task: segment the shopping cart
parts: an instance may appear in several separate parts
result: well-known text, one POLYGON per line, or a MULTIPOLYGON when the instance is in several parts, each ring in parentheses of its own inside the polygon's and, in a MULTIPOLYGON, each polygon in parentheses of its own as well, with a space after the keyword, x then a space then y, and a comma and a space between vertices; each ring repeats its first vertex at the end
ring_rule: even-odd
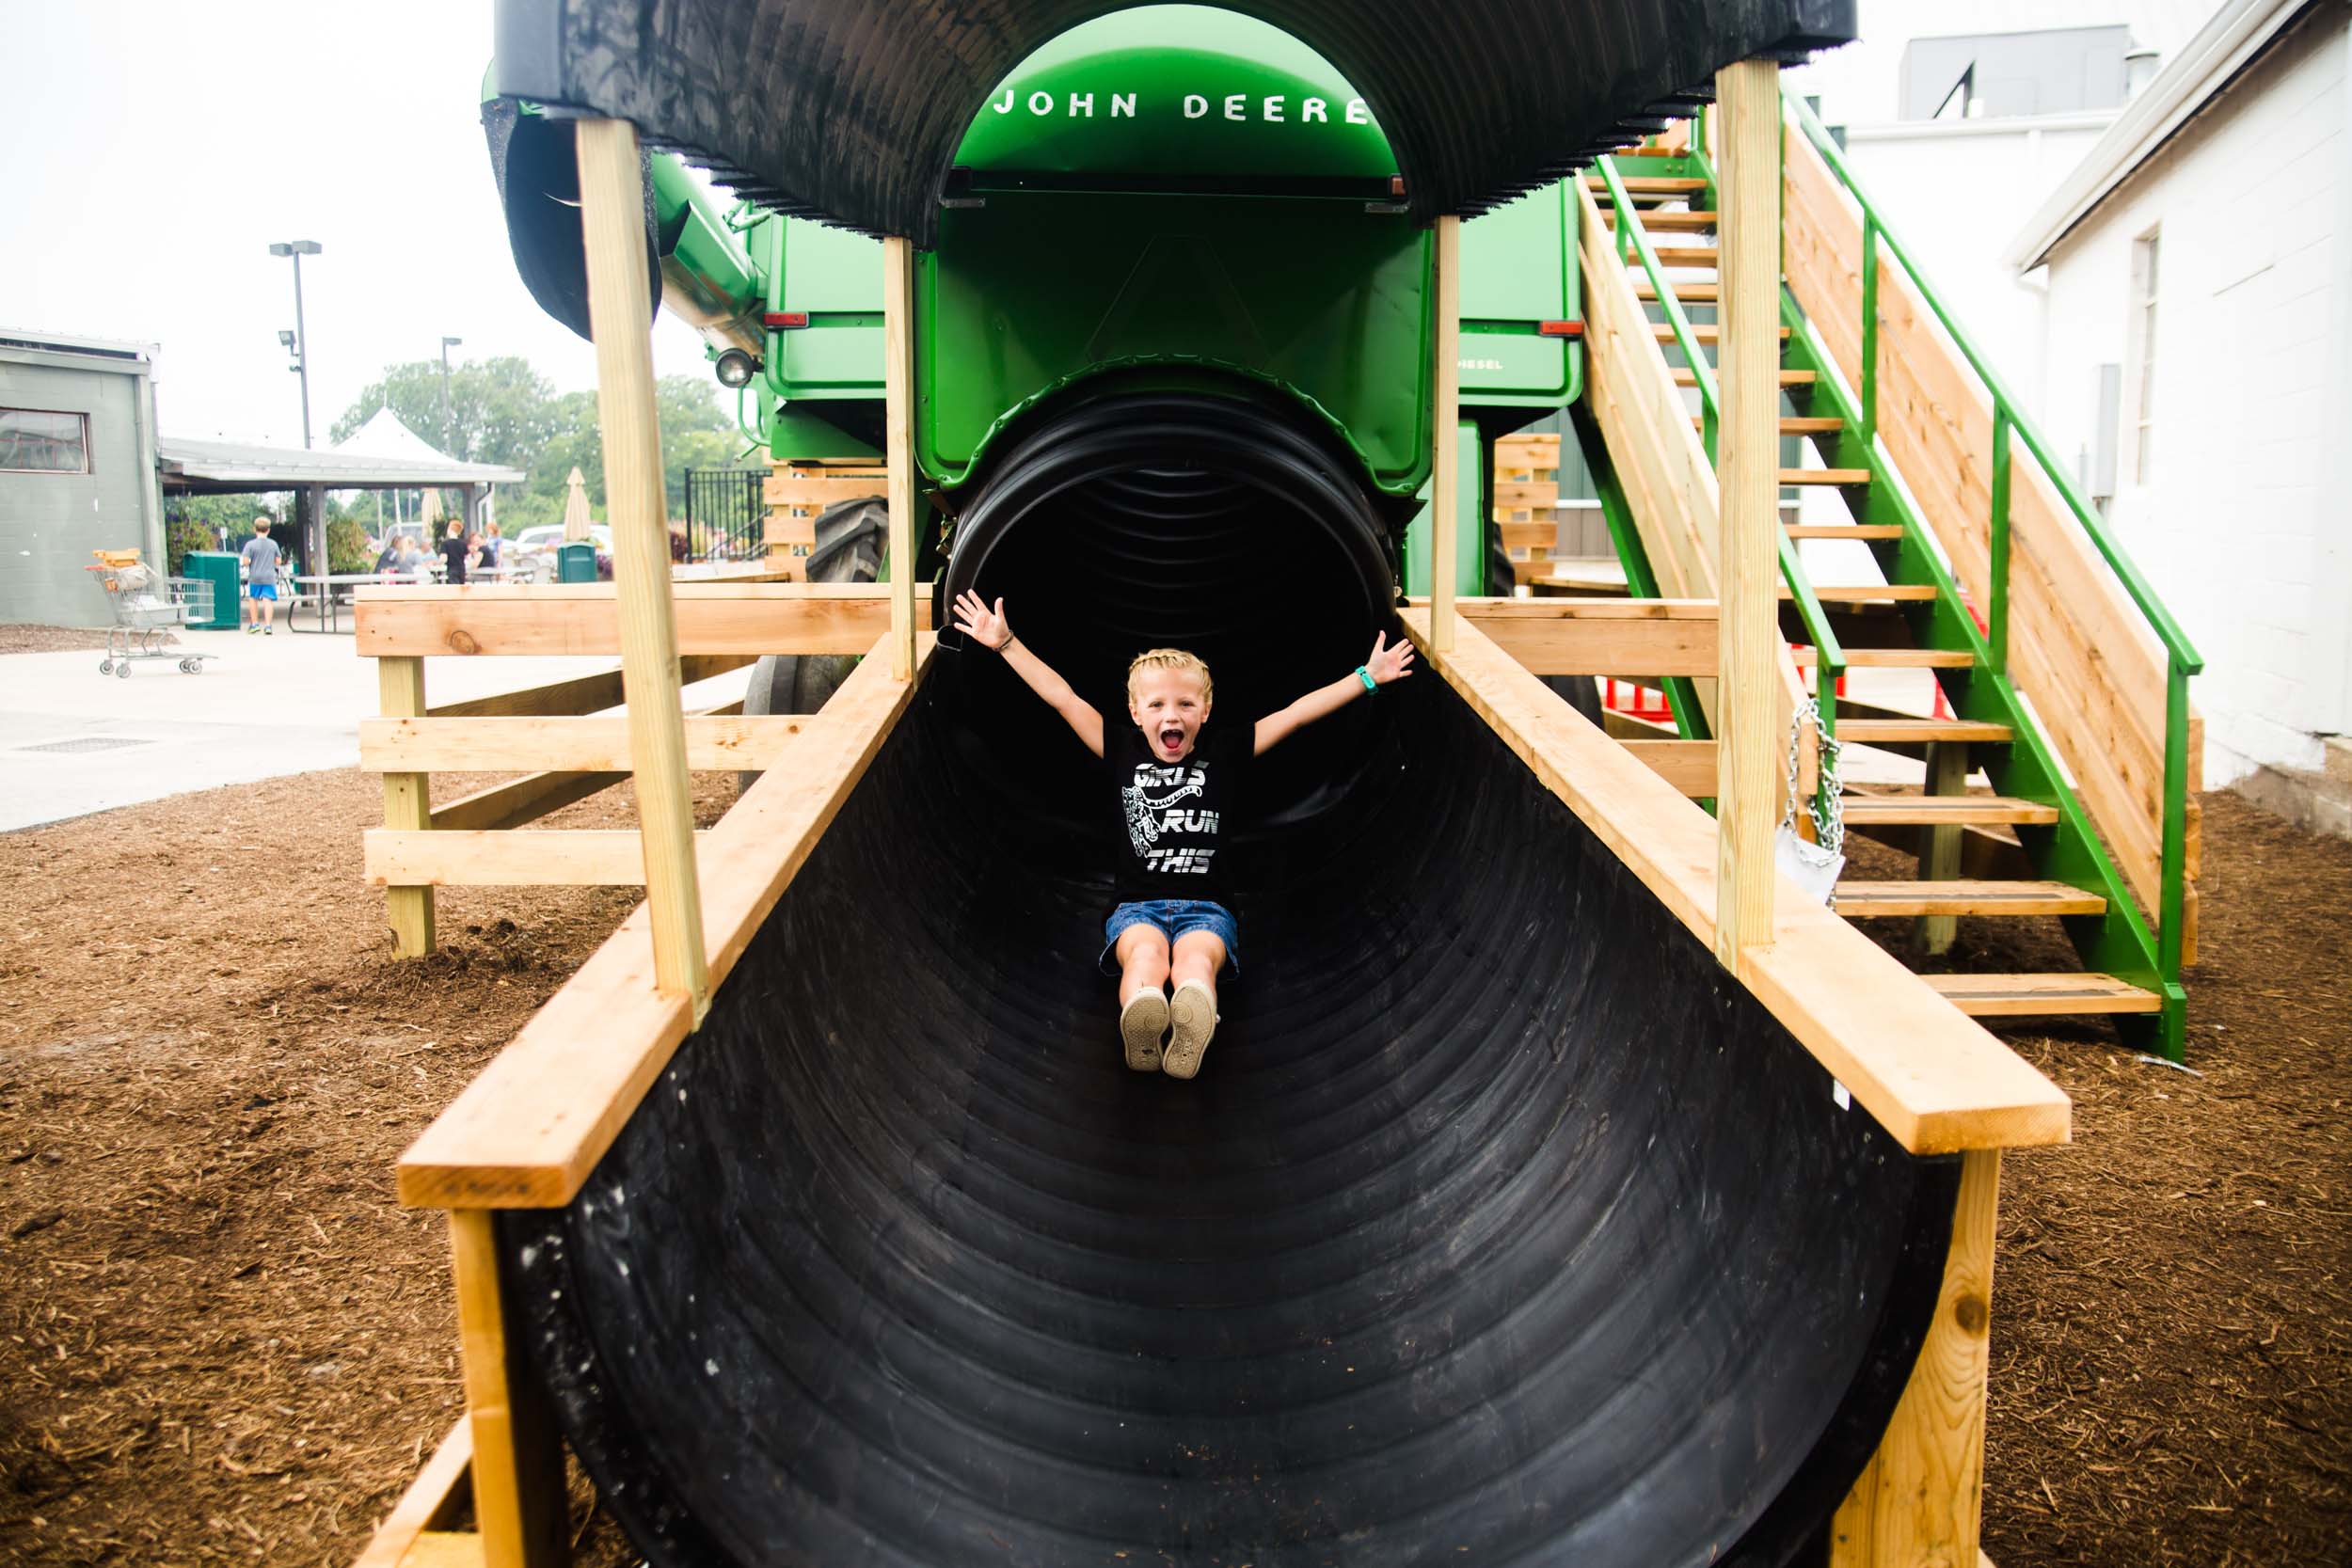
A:
POLYGON ((169 578, 137 560, 137 551, 97 550, 98 563, 87 568, 97 576, 109 602, 113 619, 100 673, 128 678, 135 660, 176 660, 182 673, 201 673, 204 659, 214 656, 191 652, 175 644, 171 631, 212 619, 213 584, 199 579, 169 578))

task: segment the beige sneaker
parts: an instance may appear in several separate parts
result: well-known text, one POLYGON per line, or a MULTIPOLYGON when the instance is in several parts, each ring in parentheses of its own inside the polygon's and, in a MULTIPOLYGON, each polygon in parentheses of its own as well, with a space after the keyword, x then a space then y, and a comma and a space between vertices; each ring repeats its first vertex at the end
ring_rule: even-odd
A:
POLYGON ((1173 1033, 1163 1057, 1161 1068, 1168 1076, 1189 1080, 1196 1075, 1219 1019, 1211 990, 1198 981, 1186 981, 1175 990, 1169 1009, 1173 1033))
POLYGON ((1163 1040, 1168 1028, 1170 1010, 1167 996, 1155 988, 1135 994, 1120 1011, 1120 1025, 1127 1066, 1136 1071, 1149 1072, 1160 1069, 1163 1060, 1163 1040))

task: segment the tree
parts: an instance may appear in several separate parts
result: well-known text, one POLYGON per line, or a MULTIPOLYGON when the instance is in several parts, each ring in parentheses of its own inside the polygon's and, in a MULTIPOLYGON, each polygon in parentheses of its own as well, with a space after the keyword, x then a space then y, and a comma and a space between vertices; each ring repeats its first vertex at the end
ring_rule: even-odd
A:
MULTIPOLYGON (((558 392, 522 358, 508 356, 453 365, 450 375, 448 429, 442 428, 440 365, 434 359, 387 367, 382 376, 366 388, 330 429, 331 440, 345 440, 387 405, 410 428, 454 458, 524 468, 530 476, 523 485, 501 490, 498 507, 508 531, 562 520, 570 469, 580 468, 593 508, 604 508, 604 475, 595 392, 558 392)), ((715 384, 691 374, 661 377, 656 385, 657 417, 663 446, 665 487, 672 515, 683 515, 686 468, 734 467, 748 442, 740 436, 715 384)))

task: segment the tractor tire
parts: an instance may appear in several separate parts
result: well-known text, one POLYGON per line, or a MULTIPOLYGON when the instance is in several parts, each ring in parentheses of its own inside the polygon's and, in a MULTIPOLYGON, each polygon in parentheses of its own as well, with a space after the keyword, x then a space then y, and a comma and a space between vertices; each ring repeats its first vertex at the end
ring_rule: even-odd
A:
MULTIPOLYGON (((812 582, 866 583, 879 580, 887 535, 887 499, 872 496, 839 502, 821 513, 815 522, 816 543, 807 562, 806 579, 812 582)), ((762 656, 754 667, 744 703, 745 715, 813 714, 820 708, 856 664, 856 655, 771 656, 762 656)), ((760 775, 755 770, 739 774, 739 788, 746 788, 760 775)))

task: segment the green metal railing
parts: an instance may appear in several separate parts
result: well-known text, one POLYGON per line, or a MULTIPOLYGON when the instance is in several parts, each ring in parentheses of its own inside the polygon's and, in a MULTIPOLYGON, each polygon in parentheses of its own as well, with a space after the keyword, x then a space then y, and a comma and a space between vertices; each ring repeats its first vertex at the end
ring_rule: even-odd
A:
POLYGON ((1882 255, 1898 262, 1993 398, 1986 639, 1994 672, 2006 677, 2009 660, 2011 464, 2013 445, 2021 441, 2122 585, 2166 652, 2168 665, 2157 933, 2159 970, 2168 985, 2178 985, 2184 940, 2188 748, 2188 678, 2203 670, 2202 658, 2049 447, 2043 436, 1935 291, 1924 271, 1884 222, 1830 134, 1802 97, 1783 87, 1789 117, 1861 211, 1863 233, 1860 404, 1865 442, 1875 442, 1878 404, 1878 296, 1882 255))
MULTIPOLYGON (((1612 198, 1613 248, 1622 257, 1629 242, 1650 282, 1677 343, 1692 372, 1700 395, 1702 441, 1710 463, 1716 461, 1720 418, 1720 392, 1714 371, 1698 345, 1694 332, 1623 183, 1613 158, 1603 156, 1594 165, 1612 198)), ((1800 620, 1816 649, 1816 689, 1819 704, 1820 735, 1835 736, 1836 684, 1847 668, 1845 655, 1794 548, 1783 531, 1775 528, 1778 563, 1800 620)))

